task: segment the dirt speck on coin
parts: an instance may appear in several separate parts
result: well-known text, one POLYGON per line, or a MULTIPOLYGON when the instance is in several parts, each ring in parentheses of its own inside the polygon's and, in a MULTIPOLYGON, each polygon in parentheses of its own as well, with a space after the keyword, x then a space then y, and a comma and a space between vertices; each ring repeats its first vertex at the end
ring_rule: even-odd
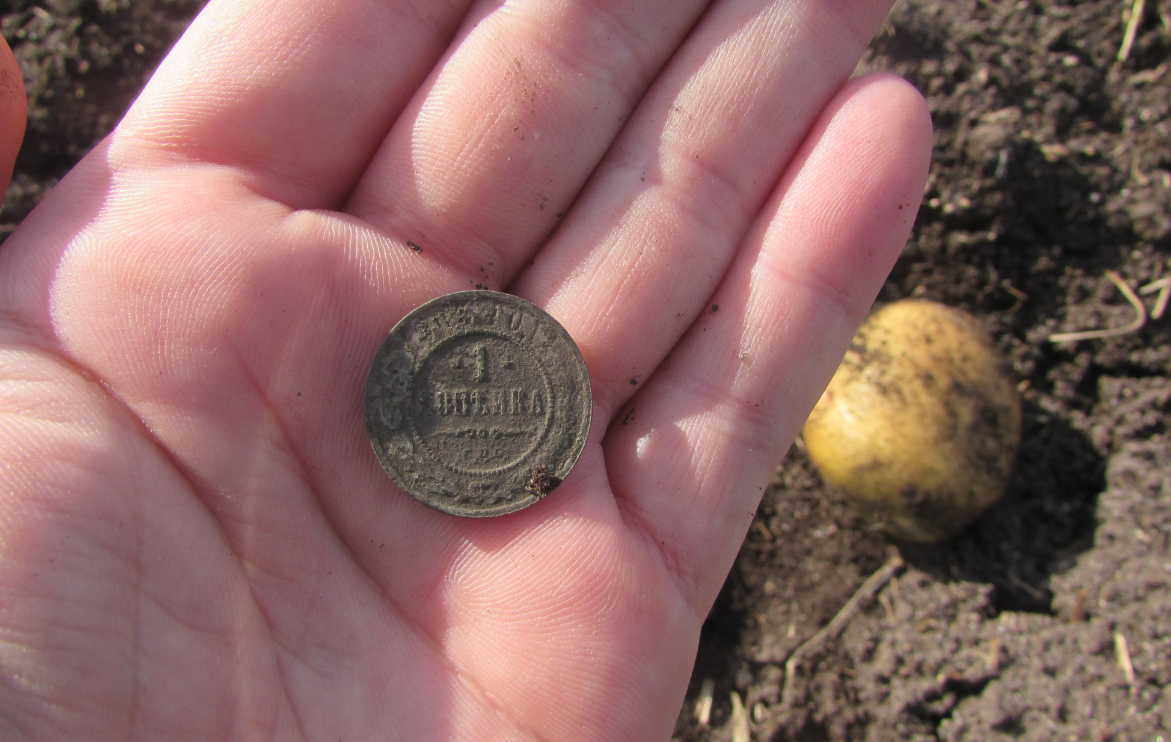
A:
POLYGON ((559 486, 562 480, 554 475, 546 466, 537 466, 532 471, 528 482, 524 490, 542 499, 559 486))

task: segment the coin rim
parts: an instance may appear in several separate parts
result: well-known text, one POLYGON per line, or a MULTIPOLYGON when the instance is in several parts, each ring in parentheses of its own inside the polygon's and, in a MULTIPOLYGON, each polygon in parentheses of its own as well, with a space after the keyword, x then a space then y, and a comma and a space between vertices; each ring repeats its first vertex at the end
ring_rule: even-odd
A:
MULTIPOLYGON (((486 299, 533 313, 563 339, 572 352, 567 357, 573 360, 566 367, 569 377, 579 376, 584 386, 581 407, 584 413, 576 427, 578 431, 576 450, 566 449, 565 464, 562 480, 573 469, 584 450, 592 422, 593 404, 592 383, 583 357, 576 343, 562 324, 544 310, 523 298, 508 293, 488 290, 467 290, 439 296, 420 305, 402 317, 387 334, 374 355, 367 375, 363 398, 366 427, 371 446, 382 467, 396 484, 414 499, 436 510, 460 517, 477 518, 493 517, 520 511, 544 498, 530 493, 485 509, 470 511, 444 497, 430 492, 418 493, 404 482, 407 477, 399 473, 377 438, 382 426, 375 424, 371 404, 378 359, 390 351, 387 345, 396 344, 401 348, 406 347, 406 333, 414 320, 441 305, 444 309, 480 299, 486 299)), ((412 363, 410 385, 413 389, 422 360, 408 353, 412 363)), ((554 414, 554 403, 550 399, 550 414, 554 414)), ((556 378, 548 381, 551 387, 556 386, 556 378)), ((408 416, 402 424, 412 425, 408 416)), ((548 377, 548 369, 541 368, 542 372, 548 377)), ((553 433, 551 428, 546 430, 546 435, 553 433)), ((512 466, 523 466, 523 461, 512 466)), ((453 335, 442 342, 459 336, 453 335)), ((408 435, 416 436, 413 429, 408 435)))

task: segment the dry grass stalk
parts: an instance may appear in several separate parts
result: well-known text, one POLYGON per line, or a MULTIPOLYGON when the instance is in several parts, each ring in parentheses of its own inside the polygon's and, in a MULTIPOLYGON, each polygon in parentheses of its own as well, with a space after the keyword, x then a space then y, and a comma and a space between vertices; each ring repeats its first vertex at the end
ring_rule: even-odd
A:
POLYGON ((786 662, 784 684, 782 694, 782 708, 786 710, 791 709, 795 701, 795 677, 797 669, 804 660, 819 652, 826 644, 840 633, 865 603, 873 599, 880 589, 896 574, 902 569, 904 563, 901 557, 894 555, 883 566, 868 578, 826 626, 792 653, 786 662))
POLYGON ((1134 43, 1139 25, 1145 9, 1145 0, 1134 0, 1126 27, 1122 44, 1118 53, 1117 60, 1120 64, 1128 58, 1134 43))
POLYGON ((702 682, 699 696, 696 703, 695 712, 695 716, 700 726, 705 728, 709 725, 713 703, 714 681, 709 678, 705 678, 702 682))
POLYGON ((1107 269, 1106 274, 1119 289, 1136 311, 1136 319, 1123 327, 1054 334, 1049 336, 1049 342, 1056 343, 1074 342, 1082 340, 1114 337, 1129 334, 1137 331, 1144 326, 1147 316, 1145 307, 1138 296, 1122 278, 1115 272, 1107 269))
POLYGON ((748 716, 745 708, 738 693, 734 691, 731 694, 732 709, 731 720, 731 738, 732 742, 751 742, 750 735, 748 716))
POLYGON ((1167 307, 1169 296, 1171 296, 1171 277, 1165 277, 1140 288, 1139 293, 1145 295, 1158 291, 1155 306, 1150 314, 1150 318, 1155 320, 1160 319, 1167 307))
POLYGON ((1128 647, 1127 641, 1121 632, 1115 632, 1114 636, 1114 640, 1117 659, 1118 664, 1123 673, 1132 692, 1136 690, 1136 677, 1128 647))

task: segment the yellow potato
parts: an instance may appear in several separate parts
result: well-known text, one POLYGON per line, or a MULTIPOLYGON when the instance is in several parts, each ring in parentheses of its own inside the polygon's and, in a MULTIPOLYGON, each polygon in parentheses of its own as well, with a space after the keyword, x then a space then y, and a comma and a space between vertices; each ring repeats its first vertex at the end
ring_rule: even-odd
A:
POLYGON ((969 314, 934 302, 906 300, 887 305, 865 320, 839 368, 805 425, 803 435, 809 455, 826 480, 845 494, 852 505, 898 539, 917 542, 941 541, 968 525, 1003 494, 1019 444, 1021 419, 1019 395, 1009 367, 980 323, 969 314))

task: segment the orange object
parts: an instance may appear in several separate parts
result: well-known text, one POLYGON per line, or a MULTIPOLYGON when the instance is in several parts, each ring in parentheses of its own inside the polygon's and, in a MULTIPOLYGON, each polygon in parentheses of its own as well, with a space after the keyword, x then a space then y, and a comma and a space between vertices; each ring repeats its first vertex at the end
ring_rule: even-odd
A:
POLYGON ((22 74, 11 49, 4 40, 0 37, 0 187, 0 195, 6 189, 11 178, 15 161, 23 139, 27 117, 27 103, 22 74))

